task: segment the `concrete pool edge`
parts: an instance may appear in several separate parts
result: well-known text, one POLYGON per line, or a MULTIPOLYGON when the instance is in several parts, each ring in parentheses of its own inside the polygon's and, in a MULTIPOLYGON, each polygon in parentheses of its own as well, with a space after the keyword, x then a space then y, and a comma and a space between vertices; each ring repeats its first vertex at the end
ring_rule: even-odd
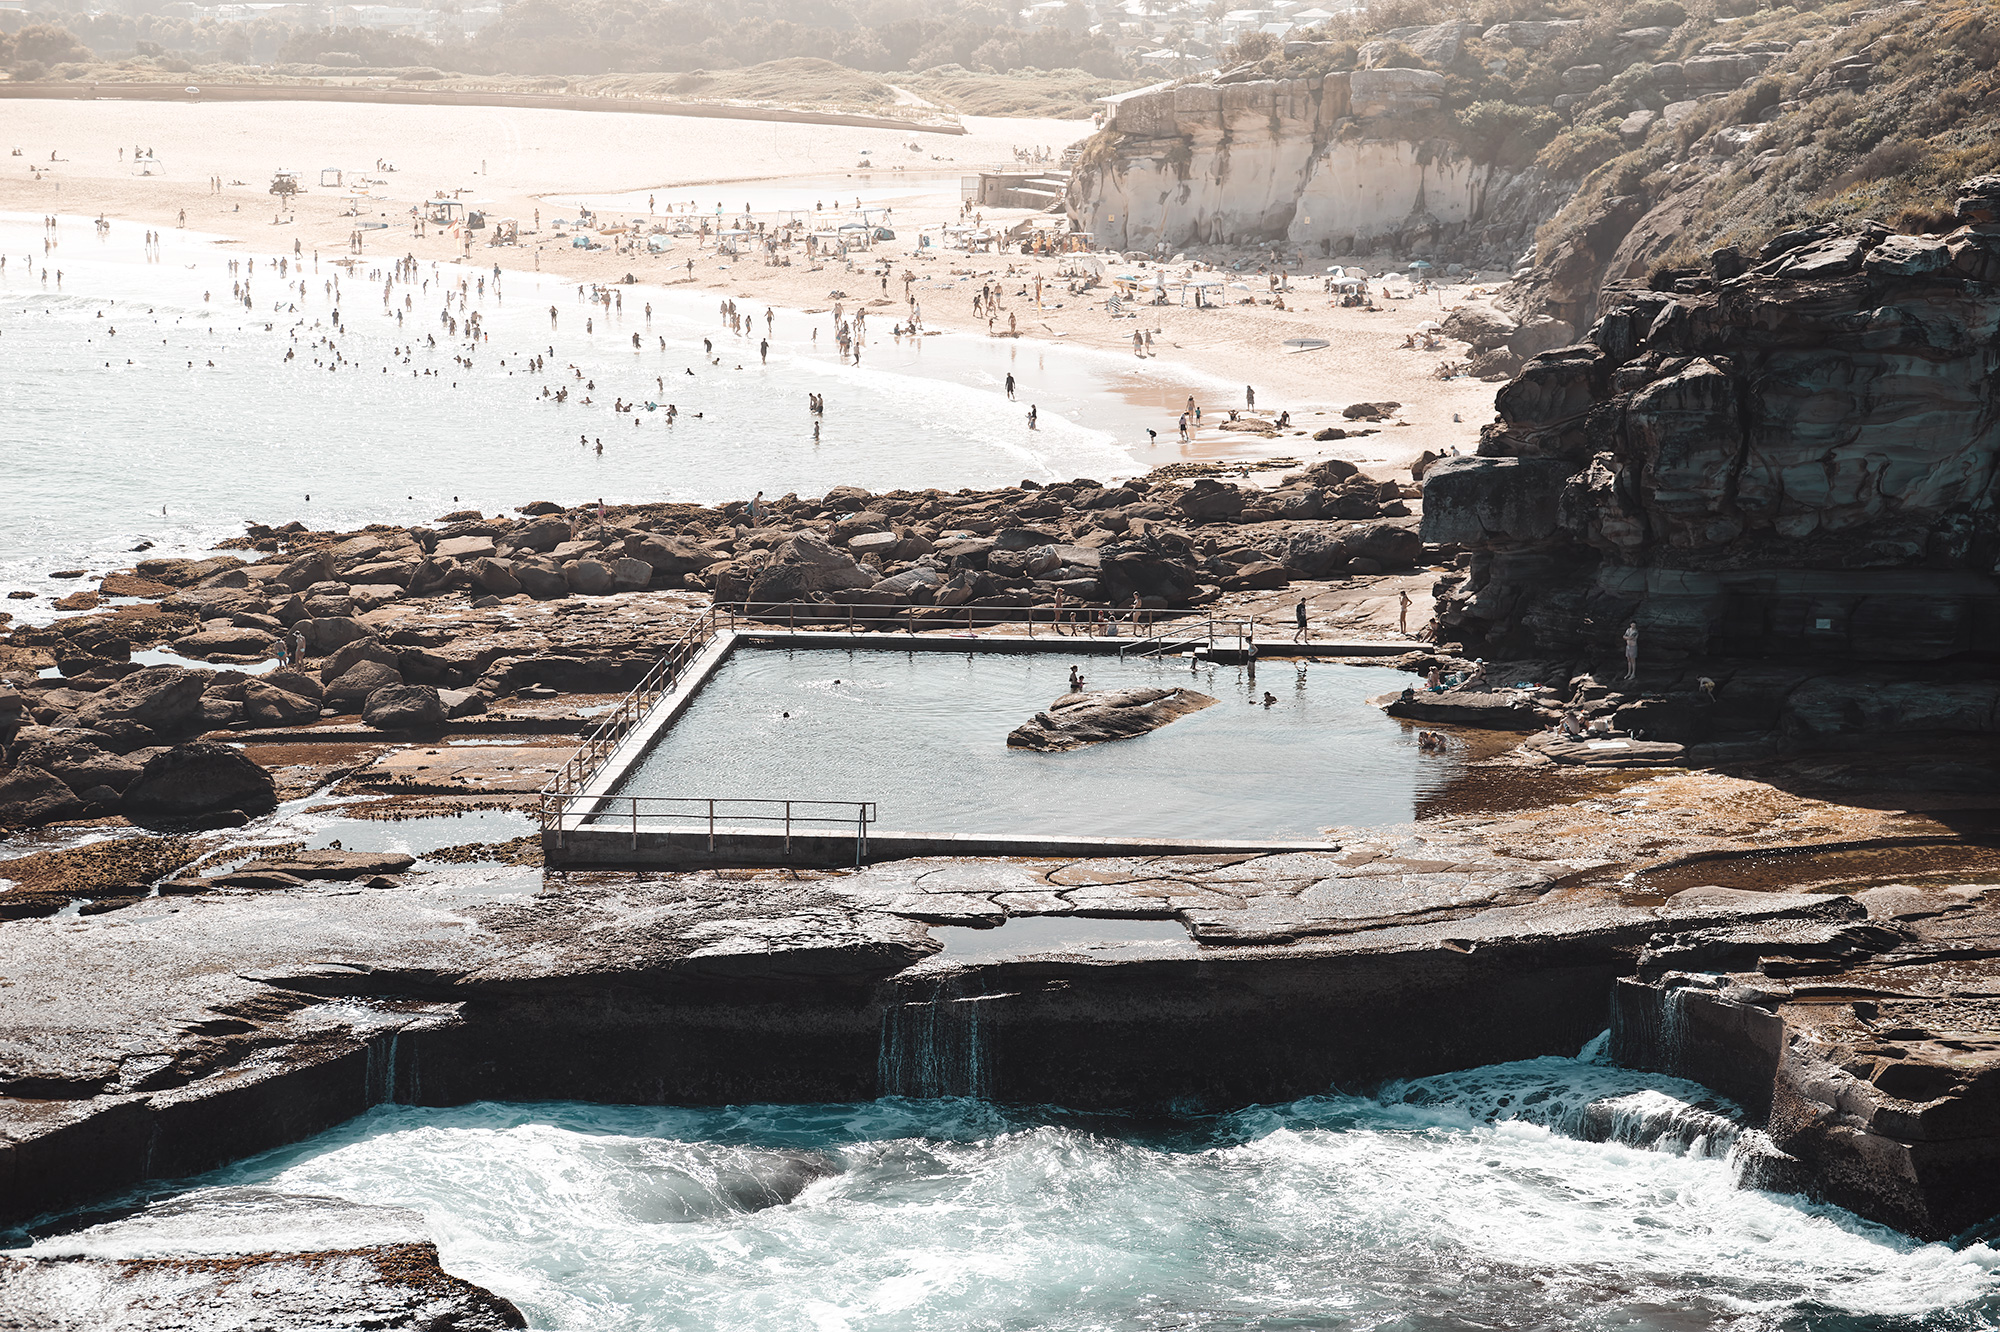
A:
POLYGON ((696 825, 675 830, 628 804, 621 822, 613 794, 634 770, 660 735, 674 724, 740 644, 764 648, 808 647, 879 651, 997 652, 1113 652, 1134 642, 1128 638, 1010 635, 951 637, 792 630, 719 629, 667 692, 660 697, 576 795, 562 798, 561 810, 543 822, 542 842, 545 863, 551 867, 616 866, 672 869, 855 866, 872 861, 920 858, 1075 857, 1190 855, 1257 855, 1338 850, 1338 844, 1328 839, 1257 840, 1090 837, 874 830, 862 823, 851 829, 793 831, 765 831, 687 815, 696 825))

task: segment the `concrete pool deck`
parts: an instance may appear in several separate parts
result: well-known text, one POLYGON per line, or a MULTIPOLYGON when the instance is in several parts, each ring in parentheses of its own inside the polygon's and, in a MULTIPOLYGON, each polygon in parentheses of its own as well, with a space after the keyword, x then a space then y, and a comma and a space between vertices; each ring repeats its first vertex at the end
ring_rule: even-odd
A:
MULTIPOLYGON (((545 862, 552 866, 617 866, 685 869, 731 867, 834 867, 913 858, 1072 857, 1191 855, 1248 856, 1338 849, 1328 839, 1246 840, 1019 835, 876 829, 872 802, 857 800, 835 813, 829 801, 639 797, 616 794, 650 749, 685 712, 738 646, 959 653, 1082 652, 1114 655, 1134 639, 1000 633, 956 635, 741 628, 719 630, 581 788, 545 817, 542 839, 545 862)), ((1361 643, 1326 644, 1258 641, 1259 656, 1388 655, 1416 645, 1361 643)))

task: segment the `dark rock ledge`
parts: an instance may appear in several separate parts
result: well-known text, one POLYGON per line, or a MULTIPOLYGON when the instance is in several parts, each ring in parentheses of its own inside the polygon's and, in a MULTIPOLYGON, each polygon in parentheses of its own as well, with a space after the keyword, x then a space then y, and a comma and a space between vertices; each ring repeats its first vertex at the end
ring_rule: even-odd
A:
POLYGON ((1669 1042, 1662 1060, 1770 1114, 1800 1187, 1931 1237, 1955 1232, 2000 1194, 2000 1133, 1964 1033, 2000 1031, 1988 995, 2000 993, 2000 916, 1976 887, 1947 892, 1935 917, 1884 916, 1875 899, 1799 893, 1621 892, 1619 864, 1548 845, 1506 850, 1486 825, 1368 835, 1322 853, 1091 861, 910 861, 849 873, 584 874, 469 866, 416 871, 390 887, 165 895, 100 916, 0 924, 0 1207, 10 1222, 111 1197, 145 1180, 179 1178, 320 1131, 384 1100, 429 1104, 568 1098, 644 1103, 855 1100, 887 1094, 964 1094, 1086 1107, 1241 1105, 1544 1054, 1572 1054, 1605 1026, 1621 981, 1621 1023, 1660 971, 1785 974, 1787 1037, 1771 1037, 1770 1012, 1726 989, 1717 993, 1764 1023, 1764 1066, 1819 1057, 1790 1012, 1825 1013, 1826 986, 1865 985, 1879 1016, 1869 1059, 1909 1065, 1916 1073, 1860 1073, 1886 1109, 1861 1123, 1796 1113, 1823 1085, 1801 1075, 1759 1101, 1747 1054, 1699 1067, 1669 1042), (1182 920, 1201 948, 955 963, 924 925, 990 925, 1030 913, 1182 920), (1933 976, 1922 1015, 1890 1015, 1889 977, 1933 976))

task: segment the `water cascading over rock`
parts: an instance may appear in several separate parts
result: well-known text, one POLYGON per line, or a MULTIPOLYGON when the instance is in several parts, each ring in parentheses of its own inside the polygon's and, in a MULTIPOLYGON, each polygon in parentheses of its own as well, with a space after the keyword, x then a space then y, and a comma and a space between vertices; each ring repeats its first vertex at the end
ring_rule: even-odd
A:
POLYGON ((878 1068, 880 1095, 928 1098, 948 1096, 987 1097, 993 1094, 989 1041, 980 1024, 980 998, 957 993, 959 985, 951 980, 897 982, 894 998, 884 1010, 878 1068))

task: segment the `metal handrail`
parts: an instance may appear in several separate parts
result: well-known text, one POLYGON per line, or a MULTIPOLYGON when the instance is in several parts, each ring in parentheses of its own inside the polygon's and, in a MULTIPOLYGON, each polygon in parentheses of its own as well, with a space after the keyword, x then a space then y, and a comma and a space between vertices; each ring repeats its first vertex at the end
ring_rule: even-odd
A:
POLYGON ((707 849, 714 852, 719 818, 730 824, 765 823, 782 824, 785 852, 790 853, 795 828, 825 826, 855 829, 855 865, 859 869, 867 853, 869 827, 880 819, 877 802, 749 797, 688 797, 619 795, 590 797, 564 796, 544 800, 545 813, 551 802, 565 807, 584 802, 592 807, 580 817, 583 822, 611 825, 623 820, 629 829, 633 849, 637 848, 642 818, 649 826, 676 821, 693 822, 705 829, 707 849))
POLYGON ((676 640, 633 689, 623 696, 611 713, 584 737, 581 744, 541 792, 544 797, 573 795, 581 791, 654 704, 675 686, 682 671, 718 633, 718 618, 710 609, 676 640))
POLYGON ((1144 639, 1138 639, 1120 648, 1120 658, 1136 651, 1144 656, 1155 656, 1176 647, 1192 644, 1205 647, 1212 652, 1219 638, 1251 639, 1255 621, 1247 618, 1219 618, 1211 616, 1205 618, 1200 627, 1192 632, 1177 632, 1172 629, 1160 630, 1144 639))
POLYGON ((945 629, 962 627, 967 631, 1010 624, 1025 624, 1030 638, 1041 625, 1061 634, 1064 626, 1088 631, 1071 635, 1078 637, 1116 637, 1119 623, 1150 627, 1195 616, 1198 612, 1080 605, 1058 609, 1047 606, 1018 607, 965 605, 953 608, 899 605, 858 605, 830 602, 740 602, 718 602, 711 612, 733 629, 743 622, 761 625, 783 624, 790 631, 854 632, 898 623, 912 635, 918 633, 920 614, 949 608, 953 613, 948 623, 939 616, 929 628, 945 629))
POLYGON ((597 807, 583 818, 599 824, 617 823, 620 806, 636 847, 641 820, 655 824, 680 820, 704 825, 710 851, 716 849, 716 819, 733 824, 783 824, 785 849, 792 850, 792 830, 801 826, 854 827, 854 863, 857 867, 868 852, 868 827, 881 817, 875 800, 785 800, 776 796, 599 796, 589 803, 597 807), (673 806, 693 806, 685 812, 673 806))

